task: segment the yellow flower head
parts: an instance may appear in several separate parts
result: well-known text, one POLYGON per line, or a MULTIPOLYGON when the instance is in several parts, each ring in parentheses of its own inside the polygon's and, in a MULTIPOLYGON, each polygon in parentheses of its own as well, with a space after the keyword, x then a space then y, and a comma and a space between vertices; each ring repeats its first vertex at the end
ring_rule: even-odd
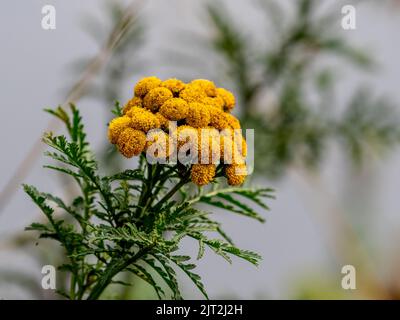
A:
POLYGON ((243 153, 243 145, 244 137, 242 140, 242 136, 230 130, 225 129, 221 132, 220 137, 220 160, 226 164, 241 164, 245 163, 245 153, 243 153))
POLYGON ((127 116, 131 118, 131 127, 138 130, 143 130, 141 131, 147 132, 152 129, 155 129, 160 127, 160 123, 157 117, 151 112, 145 109, 138 107, 133 107, 127 112, 127 116))
POLYGON ((131 128, 126 128, 121 134, 118 139, 117 144, 119 152, 123 155, 128 158, 139 155, 144 149, 146 144, 146 134, 142 131, 131 128))
POLYGON ((243 184, 247 176, 247 169, 245 164, 232 164, 230 165, 226 165, 224 169, 225 175, 227 178, 228 184, 233 186, 237 186, 243 184))
POLYGON ((201 102, 206 105, 219 108, 219 109, 223 110, 225 104, 223 99, 219 96, 215 96, 217 97, 207 97, 203 98, 201 102))
POLYGON ((166 88, 169 89, 176 97, 185 87, 186 86, 184 82, 180 80, 175 78, 171 78, 166 80, 161 83, 161 86, 166 88))
POLYGON ((189 84, 180 92, 179 97, 183 99, 189 103, 192 102, 199 102, 203 99, 207 97, 207 95, 203 89, 198 85, 189 84))
POLYGON ((207 126, 201 129, 209 130, 208 131, 209 135, 213 137, 213 138, 217 138, 218 139, 220 135, 220 132, 215 128, 211 126, 207 126))
POLYGON ((143 100, 143 106, 153 112, 157 112, 162 105, 168 100, 174 97, 173 96, 172 92, 168 89, 163 87, 156 87, 158 88, 151 89, 146 95, 143 100))
POLYGON ((138 97, 134 97, 128 101, 125 105, 122 110, 122 112, 124 115, 133 107, 142 107, 142 99, 138 97))
POLYGON ((205 128, 199 128, 198 131, 198 162, 204 164, 214 164, 219 163, 220 159, 220 135, 217 129, 210 127, 205 128))
POLYGON ((189 111, 187 116, 186 119, 187 124, 193 127, 198 128, 205 127, 209 125, 211 119, 210 118, 210 112, 208 107, 201 103, 193 102, 189 104, 189 111))
POLYGON ((199 186, 203 186, 211 182, 213 179, 216 173, 216 166, 213 164, 193 164, 191 168, 191 181, 197 185, 199 186))
POLYGON ((192 81, 191 84, 195 86, 197 85, 198 86, 204 91, 207 96, 211 97, 215 97, 217 94, 217 90, 215 85, 212 81, 204 79, 196 79, 192 81))
POLYGON ((219 130, 230 129, 240 129, 240 123, 238 119, 234 116, 218 108, 214 107, 209 107, 211 118, 210 124, 214 127, 219 130))
POLYGON ((216 165, 222 164, 229 184, 236 185, 243 183, 247 174, 245 163, 245 158, 247 154, 247 144, 240 131, 235 130, 241 128, 239 120, 230 113, 235 104, 235 96, 229 91, 222 88, 217 88, 213 82, 205 79, 196 79, 187 84, 178 79, 173 78, 162 81, 156 77, 149 77, 139 80, 134 89, 135 96, 126 103, 123 109, 124 116, 116 118, 109 123, 108 134, 110 142, 117 145, 119 151, 126 157, 138 155, 145 150, 148 156, 158 159, 172 159, 172 154, 177 151, 178 161, 182 164, 192 164, 191 171, 191 178, 194 183, 200 186, 210 183, 216 174, 216 165))
POLYGON ((137 82, 136 87, 135 85, 134 92, 135 96, 142 98, 151 90, 160 86, 161 82, 162 81, 158 78, 153 76, 154 77, 148 77, 144 78, 137 82))
POLYGON ((235 147, 240 155, 244 158, 247 154, 247 144, 245 139, 242 134, 241 130, 234 129, 228 128, 230 129, 224 129, 224 130, 220 132, 221 141, 225 138, 229 140, 232 140, 232 143, 234 143, 235 147))
POLYGON ((176 131, 173 134, 175 139, 176 139, 178 151, 183 145, 188 144, 192 145, 197 151, 198 139, 198 132, 195 128, 188 125, 184 125, 177 127, 176 131))
POLYGON ((226 113, 222 110, 216 107, 209 107, 210 115, 211 116, 210 125, 214 127, 219 130, 224 130, 222 129, 230 128, 230 125, 227 118, 226 117, 226 113))
POLYGON ((165 117, 170 120, 175 121, 181 120, 185 118, 188 115, 189 109, 188 103, 184 100, 180 98, 174 98, 167 100, 160 108, 159 112, 165 117))
POLYGON ((127 128, 131 126, 131 118, 130 118, 126 116, 122 116, 122 117, 115 118, 109 123, 108 132, 108 136, 109 140, 112 144, 116 144, 121 133, 127 128))
POLYGON ((160 158, 167 159, 171 154, 174 148, 170 148, 169 139, 169 135, 161 130, 153 130, 155 131, 150 131, 147 136, 147 140, 145 150, 150 153, 150 156, 154 156, 156 158, 160 158))
POLYGON ((241 129, 240 121, 234 116, 232 114, 228 113, 224 113, 224 116, 230 128, 235 129, 241 129))
POLYGON ((169 128, 169 120, 163 116, 160 112, 156 112, 158 113, 155 113, 155 115, 159 121, 160 125, 160 128, 164 130, 168 130, 169 128))
POLYGON ((235 98, 233 94, 229 91, 223 88, 218 88, 217 91, 217 96, 221 97, 223 99, 224 103, 224 110, 226 111, 230 111, 234 108, 235 104, 235 98))
POLYGON ((241 143, 241 151, 240 149, 242 157, 246 157, 247 155, 247 143, 244 137, 242 135, 241 138, 238 143, 241 143))

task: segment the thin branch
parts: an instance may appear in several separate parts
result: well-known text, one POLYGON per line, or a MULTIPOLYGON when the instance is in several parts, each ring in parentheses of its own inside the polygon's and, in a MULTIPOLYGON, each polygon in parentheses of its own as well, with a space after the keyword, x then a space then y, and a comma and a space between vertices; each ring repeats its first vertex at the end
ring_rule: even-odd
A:
POLYGON ((189 177, 191 176, 188 174, 187 174, 181 178, 181 179, 168 193, 154 206, 153 210, 155 211, 161 208, 164 203, 169 199, 184 185, 190 181, 189 177))

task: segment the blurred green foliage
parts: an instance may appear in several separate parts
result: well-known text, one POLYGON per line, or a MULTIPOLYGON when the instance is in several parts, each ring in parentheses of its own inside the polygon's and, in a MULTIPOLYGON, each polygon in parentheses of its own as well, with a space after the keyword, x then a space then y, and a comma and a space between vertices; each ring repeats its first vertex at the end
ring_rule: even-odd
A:
POLYGON ((339 32, 340 12, 340 2, 333 8, 320 12, 321 1, 311 0, 302 0, 293 2, 294 16, 284 10, 279 1, 271 0, 262 0, 257 2, 270 27, 263 36, 261 27, 249 34, 244 32, 244 22, 230 16, 228 8, 218 1, 210 3, 207 8, 208 17, 212 27, 209 40, 212 50, 222 58, 226 74, 233 85, 241 107, 241 119, 244 128, 254 128, 256 135, 255 147, 256 169, 271 177, 280 177, 289 166, 300 165, 315 169, 324 158, 328 144, 332 141, 338 141, 354 164, 358 165, 374 151, 390 150, 400 142, 399 117, 391 104, 385 98, 376 98, 374 93, 362 84, 353 94, 342 112, 338 112, 335 88, 340 80, 336 78, 336 68, 351 66, 366 70, 374 70, 374 62, 365 53, 349 44, 339 32), (327 57, 336 59, 334 67, 323 63, 327 57), (261 35, 268 40, 267 48, 263 48, 259 41, 261 35))

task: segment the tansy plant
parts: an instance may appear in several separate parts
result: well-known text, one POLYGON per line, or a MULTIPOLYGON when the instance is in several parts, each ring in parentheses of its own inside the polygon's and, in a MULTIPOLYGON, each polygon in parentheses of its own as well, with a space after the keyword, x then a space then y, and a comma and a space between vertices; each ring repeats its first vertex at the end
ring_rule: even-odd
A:
POLYGON ((109 123, 108 138, 124 157, 140 156, 138 167, 107 176, 102 175, 90 150, 79 111, 72 105, 70 113, 59 107, 55 110, 47 110, 66 124, 68 137, 46 134, 43 141, 52 149, 45 154, 59 163, 44 166, 71 177, 80 189, 79 194, 68 203, 53 194, 40 192, 32 186, 24 185, 26 192, 46 216, 47 223, 34 223, 26 229, 40 231, 40 238, 50 238, 59 242, 66 252, 68 263, 59 266, 59 270, 68 273, 70 281, 65 290, 58 292, 69 299, 98 299, 109 285, 116 283, 126 285, 118 276, 125 272, 132 273, 152 286, 159 298, 181 299, 175 268, 180 268, 194 283, 207 299, 207 294, 199 276, 192 271, 195 267, 191 256, 181 255, 179 249, 181 240, 188 237, 198 242, 198 252, 197 259, 201 259, 207 247, 231 263, 231 255, 244 259, 257 266, 261 256, 253 252, 237 248, 218 222, 212 219, 213 209, 235 213, 263 222, 264 220, 254 208, 268 209, 263 199, 272 197, 270 189, 256 189, 241 186, 247 175, 245 161, 247 150, 246 142, 241 135, 239 122, 230 112, 236 103, 233 94, 207 80, 195 80, 188 84, 176 79, 162 81, 154 76, 139 80, 134 89, 134 97, 121 109, 117 103, 114 113, 118 116, 109 123))

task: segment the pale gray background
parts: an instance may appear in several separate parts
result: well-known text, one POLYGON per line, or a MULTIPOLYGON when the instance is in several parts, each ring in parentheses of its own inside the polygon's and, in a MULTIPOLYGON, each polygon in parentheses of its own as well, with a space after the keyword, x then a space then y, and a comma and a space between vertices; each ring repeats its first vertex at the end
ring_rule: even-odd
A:
MULTIPOLYGON (((271 210, 264 225, 230 216, 221 218, 241 247, 258 251, 265 258, 258 269, 240 260, 231 265, 210 253, 199 264, 199 270, 212 298, 227 296, 249 299, 254 298, 287 298, 299 274, 314 272, 323 277, 337 274, 337 286, 340 287, 340 267, 333 258, 326 243, 326 236, 330 232, 328 224, 322 222, 330 213, 330 200, 345 210, 356 211, 356 220, 362 223, 364 215, 369 217, 369 236, 375 249, 379 249, 381 257, 374 262, 384 278, 392 263, 389 250, 395 249, 399 231, 400 151, 395 152, 383 160, 372 160, 360 175, 350 175, 336 146, 332 146, 328 159, 323 166, 323 185, 331 199, 320 198, 317 190, 294 170, 282 182, 268 181, 262 182, 276 189, 277 199, 271 203, 271 210)), ((41 136, 49 117, 40 110, 44 107, 54 107, 63 100, 65 90, 72 80, 67 67, 74 59, 97 53, 97 45, 82 31, 81 23, 87 12, 101 17, 101 1, 87 0, 56 1, 52 0, 42 1, 2 0, 0 6, 0 61, 1 141, 0 189, 4 187, 31 144, 41 136), (57 12, 57 30, 45 32, 41 27, 41 7, 46 4, 55 5, 57 12)), ((341 82, 337 90, 340 100, 345 101, 357 81, 368 83, 378 92, 386 94, 394 101, 400 101, 399 85, 400 81, 400 7, 376 0, 374 5, 357 6, 357 30, 349 31, 339 30, 354 43, 368 50, 380 63, 380 73, 357 73, 350 68, 341 70, 341 82)), ((140 76, 154 74, 162 78, 180 75, 162 54, 172 47, 181 48, 187 44, 177 36, 177 30, 192 28, 200 33, 205 31, 200 8, 204 1, 173 0, 146 0, 142 15, 148 28, 146 45, 139 50, 148 62, 141 75, 135 74, 126 86, 124 101, 130 96, 132 85, 140 76)), ((40 280, 40 268, 28 258, 1 242, 10 235, 22 229, 38 216, 37 210, 20 189, 0 216, 0 266, 37 274, 40 280)), ((85 99, 78 103, 84 114, 89 138, 98 147, 105 138, 106 131, 104 110, 99 108, 93 99, 85 99)), ((245 1, 226 1, 232 14, 252 30, 262 22, 263 16, 245 1)), ((44 159, 42 156, 25 182, 37 185, 41 189, 57 192, 62 190, 57 179, 41 168, 44 159)), ((11 283, 0 287, 0 298, 33 298, 27 293, 11 283)), ((218 77, 207 61, 203 61, 205 73, 193 74, 193 77, 218 77)), ((189 298, 201 297, 189 286, 185 289, 189 298)), ((196 250, 189 242, 186 250, 196 250)), ((203 59, 200 52, 197 59, 203 59)))

